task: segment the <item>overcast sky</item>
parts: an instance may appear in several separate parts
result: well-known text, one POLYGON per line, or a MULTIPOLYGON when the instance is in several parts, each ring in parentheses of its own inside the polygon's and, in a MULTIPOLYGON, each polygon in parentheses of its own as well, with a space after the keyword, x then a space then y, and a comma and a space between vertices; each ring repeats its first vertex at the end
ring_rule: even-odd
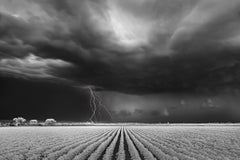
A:
POLYGON ((122 121, 148 122, 240 122, 240 85, 240 0, 234 0, 94 0, 0 0, 0 108, 0 119, 11 119, 15 116, 24 116, 28 119, 33 118, 42 119, 52 117, 60 120, 77 121, 87 121, 92 114, 90 88, 101 102, 98 106, 98 121, 124 122, 122 121))

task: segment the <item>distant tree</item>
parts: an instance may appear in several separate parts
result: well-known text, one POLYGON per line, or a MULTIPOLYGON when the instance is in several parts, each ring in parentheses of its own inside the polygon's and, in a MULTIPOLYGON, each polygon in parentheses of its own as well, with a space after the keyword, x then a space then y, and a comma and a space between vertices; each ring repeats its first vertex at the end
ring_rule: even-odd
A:
POLYGON ((13 121, 15 126, 23 125, 26 121, 27 120, 22 117, 16 117, 18 118, 14 118, 13 121))
POLYGON ((34 119, 32 120, 30 120, 29 123, 31 125, 37 125, 38 123, 38 121, 34 119))
POLYGON ((56 120, 52 118, 47 119, 45 121, 45 125, 49 125, 47 126, 51 125, 55 125, 56 124, 56 120))

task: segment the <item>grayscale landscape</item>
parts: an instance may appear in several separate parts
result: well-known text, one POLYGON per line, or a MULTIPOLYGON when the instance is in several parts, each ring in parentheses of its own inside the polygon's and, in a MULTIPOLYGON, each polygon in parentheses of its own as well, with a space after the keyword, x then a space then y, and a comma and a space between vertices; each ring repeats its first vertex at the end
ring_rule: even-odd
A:
POLYGON ((146 160, 240 160, 240 0, 0 0, 0 160, 146 160))

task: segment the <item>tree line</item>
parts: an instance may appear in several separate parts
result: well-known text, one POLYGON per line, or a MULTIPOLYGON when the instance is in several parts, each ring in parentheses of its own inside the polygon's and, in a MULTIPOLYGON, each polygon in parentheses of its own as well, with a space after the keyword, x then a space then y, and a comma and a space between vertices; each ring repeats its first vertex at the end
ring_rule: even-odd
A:
POLYGON ((44 122, 39 122, 39 121, 35 119, 29 120, 29 121, 22 117, 17 117, 15 118, 14 118, 11 120, 0 121, 0 126, 53 126, 58 122, 55 119, 51 118, 46 119, 44 122))

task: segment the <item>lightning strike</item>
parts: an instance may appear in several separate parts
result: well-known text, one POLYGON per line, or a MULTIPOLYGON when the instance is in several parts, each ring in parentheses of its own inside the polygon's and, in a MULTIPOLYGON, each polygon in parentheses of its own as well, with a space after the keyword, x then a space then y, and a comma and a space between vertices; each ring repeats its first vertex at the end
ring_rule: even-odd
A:
POLYGON ((91 87, 88 87, 90 95, 90 106, 92 110, 92 115, 91 115, 89 120, 92 122, 94 122, 94 120, 97 120, 96 113, 97 108, 96 99, 95 95, 91 87))
POLYGON ((89 87, 86 88, 89 90, 90 96, 90 107, 92 111, 92 113, 89 119, 90 122, 94 122, 98 120, 97 117, 96 113, 98 110, 100 114, 100 109, 99 111, 98 107, 102 107, 108 115, 112 121, 112 116, 110 112, 102 102, 100 96, 94 92, 93 88, 89 86, 89 87))
POLYGON ((95 94, 96 97, 99 105, 100 106, 104 109, 112 121, 113 118, 111 114, 111 113, 104 104, 103 104, 99 95, 95 94))

